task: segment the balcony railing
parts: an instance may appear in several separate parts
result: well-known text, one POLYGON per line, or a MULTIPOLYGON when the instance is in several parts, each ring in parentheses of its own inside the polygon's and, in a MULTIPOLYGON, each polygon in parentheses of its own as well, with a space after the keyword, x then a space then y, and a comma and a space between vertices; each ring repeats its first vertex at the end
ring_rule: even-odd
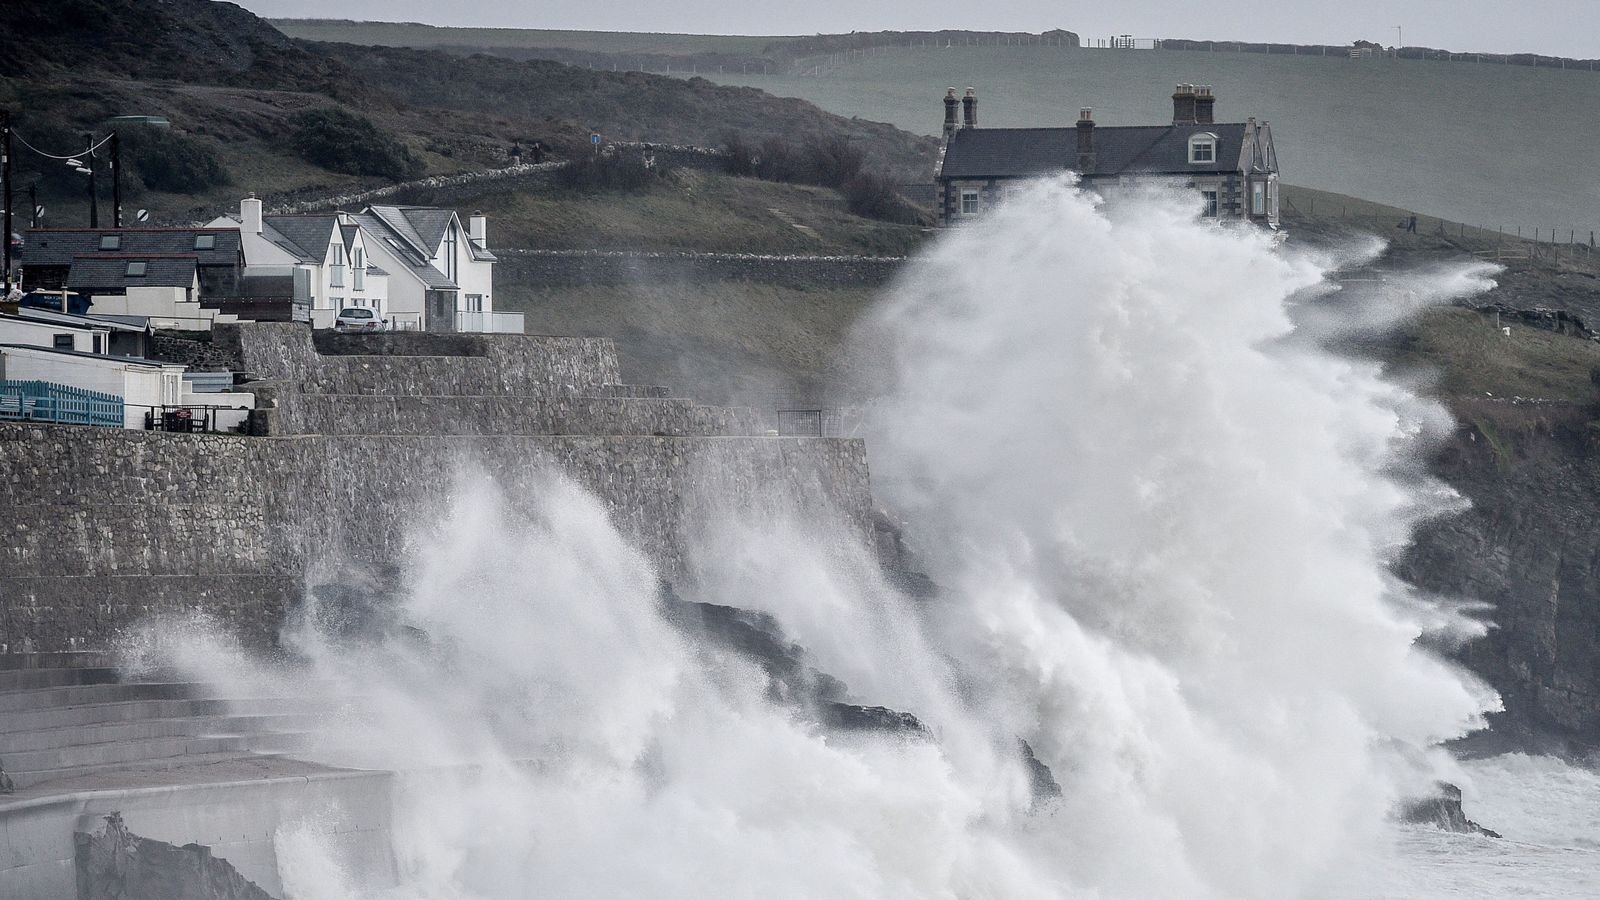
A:
POLYGON ((491 333, 524 334, 524 318, 522 313, 485 312, 463 312, 455 312, 456 332, 473 333, 491 333))
POLYGON ((125 424, 123 398, 110 394, 42 381, 2 380, 0 384, 0 420, 27 421, 120 428, 125 424))

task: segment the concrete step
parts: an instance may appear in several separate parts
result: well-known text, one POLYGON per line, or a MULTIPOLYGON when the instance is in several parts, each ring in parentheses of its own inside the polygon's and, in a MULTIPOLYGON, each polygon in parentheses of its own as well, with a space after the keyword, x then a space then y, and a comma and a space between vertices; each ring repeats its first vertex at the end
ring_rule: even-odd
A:
POLYGON ((0 693, 0 715, 0 729, 11 730, 4 722, 12 713, 30 710, 90 705, 135 700, 191 699, 205 696, 207 689, 205 685, 189 682, 135 682, 125 683, 71 686, 0 693))
POLYGON ((102 651, 61 651, 57 652, 0 652, 0 671, 9 671, 21 669, 69 668, 76 667, 107 667, 115 665, 115 661, 112 654, 102 651))
POLYGON ((164 718, 144 717, 92 724, 75 724, 35 730, 0 733, 0 762, 13 753, 70 746, 184 736, 223 735, 246 735, 283 732, 302 732, 315 727, 318 720, 316 716, 279 714, 251 716, 185 715, 164 718))
POLYGON ((6 754, 0 761, 14 779, 18 773, 132 763, 155 759, 218 752, 241 752, 247 750, 247 737, 239 735, 217 736, 178 736, 72 745, 6 754))
POLYGON ((113 773, 161 771, 190 766, 199 766, 248 759, 274 758, 280 755, 275 753, 259 753, 247 751, 229 751, 210 753, 198 753, 141 760, 135 762, 102 764, 15 773, 9 772, 17 789, 21 790, 51 781, 93 775, 109 775, 113 773))
POLYGON ((48 707, 0 714, 0 733, 11 734, 151 719, 165 719, 200 716, 229 717, 315 715, 326 710, 325 704, 306 698, 255 698, 240 700, 228 700, 216 698, 134 700, 63 707, 48 707))
POLYGON ((121 682, 118 671, 111 667, 89 667, 0 670, 0 693, 68 686, 110 684, 121 682))

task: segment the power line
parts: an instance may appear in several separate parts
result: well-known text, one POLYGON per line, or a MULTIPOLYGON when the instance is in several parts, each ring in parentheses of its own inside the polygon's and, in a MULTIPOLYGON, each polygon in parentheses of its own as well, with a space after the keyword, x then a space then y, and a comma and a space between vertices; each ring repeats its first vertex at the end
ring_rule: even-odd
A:
POLYGON ((35 147, 22 138, 20 134, 13 131, 12 135, 16 141, 39 155, 56 160, 72 160, 81 157, 86 153, 91 153, 110 142, 113 137, 110 135, 85 150, 80 150, 73 154, 62 156, 47 153, 35 147))

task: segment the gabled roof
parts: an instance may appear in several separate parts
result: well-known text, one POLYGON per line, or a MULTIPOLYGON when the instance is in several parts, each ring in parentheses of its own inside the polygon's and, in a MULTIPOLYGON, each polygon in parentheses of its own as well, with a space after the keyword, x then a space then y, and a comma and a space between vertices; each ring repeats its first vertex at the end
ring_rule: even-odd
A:
POLYGON ((454 216, 453 210, 431 207, 408 207, 394 207, 412 227, 421 240, 422 246, 431 256, 442 242, 454 216))
POLYGON ((343 244, 347 255, 352 251, 355 238, 359 231, 359 226, 351 224, 347 225, 341 224, 339 227, 343 244))
POLYGON ((156 255, 118 254, 86 255, 74 257, 67 278, 67 285, 81 294, 100 292, 120 292, 131 286, 158 287, 192 287, 196 279, 197 261, 193 254, 156 255), (127 275, 129 263, 145 263, 144 275, 127 275))
POLYGON ((370 207, 369 211, 352 217, 353 221, 368 233, 369 259, 371 246, 376 241, 405 265, 403 270, 425 284, 429 289, 444 290, 459 290, 458 286, 432 265, 431 254, 421 251, 415 241, 415 230, 406 218, 399 215, 396 207, 370 207), (407 237, 409 231, 413 237, 407 237))
POLYGON ((477 261, 498 262, 498 258, 485 247, 469 236, 467 239, 467 244, 473 259, 477 261))
POLYGON ((263 236, 302 262, 320 264, 327 257, 327 248, 338 220, 332 215, 308 215, 304 216, 263 216, 263 236))
MULTIPOLYGON (((1096 126, 1093 133, 1094 165, 1083 176, 1099 177, 1127 174, 1212 174, 1238 171, 1248 126, 1242 122, 1153 126, 1096 126), (1212 163, 1192 164, 1188 163, 1188 142, 1191 135, 1211 133, 1218 137, 1217 153, 1212 163)), ((941 174, 947 178, 1007 178, 1032 176, 1078 168, 1077 131, 1076 127, 1007 129, 967 128, 955 132, 948 145, 941 174)))
POLYGON ((240 252, 240 235, 236 229, 220 228, 88 228, 82 229, 30 229, 19 260, 24 267, 58 267, 72 265, 76 256, 93 254, 182 254, 192 256, 200 266, 237 266, 240 252), (119 246, 114 250, 101 251, 101 237, 109 235, 120 236, 119 246), (195 249, 195 236, 213 235, 213 250, 195 249))

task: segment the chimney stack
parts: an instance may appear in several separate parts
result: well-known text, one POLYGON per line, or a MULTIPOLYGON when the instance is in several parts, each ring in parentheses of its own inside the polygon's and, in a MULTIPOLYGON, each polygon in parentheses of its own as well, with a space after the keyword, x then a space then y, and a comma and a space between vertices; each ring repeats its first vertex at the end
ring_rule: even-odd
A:
POLYGON ((975 91, 972 87, 968 87, 962 100, 963 116, 963 128, 973 128, 977 126, 977 101, 975 91))
POLYGON ((1173 125, 1185 125, 1196 124, 1196 90, 1194 85, 1185 83, 1176 86, 1173 96, 1174 119, 1173 125))
POLYGON ((960 102, 956 95, 955 87, 949 87, 944 98, 944 123, 943 130, 944 136, 948 139, 953 133, 959 129, 959 121, 958 117, 960 102))
POLYGON ((1215 120, 1214 113, 1216 98, 1210 85, 1195 87, 1195 120, 1197 124, 1214 124, 1215 120))
POLYGON ((252 194, 241 201, 240 211, 241 231, 245 233, 262 234, 263 224, 262 202, 252 194))
POLYGON ((1092 108, 1082 108, 1077 123, 1077 142, 1078 158, 1077 169, 1080 174, 1091 174, 1095 167, 1094 132, 1095 124, 1092 118, 1092 108))
POLYGON ((469 237, 481 248, 487 249, 486 228, 486 216, 480 211, 475 211, 469 218, 469 237))

